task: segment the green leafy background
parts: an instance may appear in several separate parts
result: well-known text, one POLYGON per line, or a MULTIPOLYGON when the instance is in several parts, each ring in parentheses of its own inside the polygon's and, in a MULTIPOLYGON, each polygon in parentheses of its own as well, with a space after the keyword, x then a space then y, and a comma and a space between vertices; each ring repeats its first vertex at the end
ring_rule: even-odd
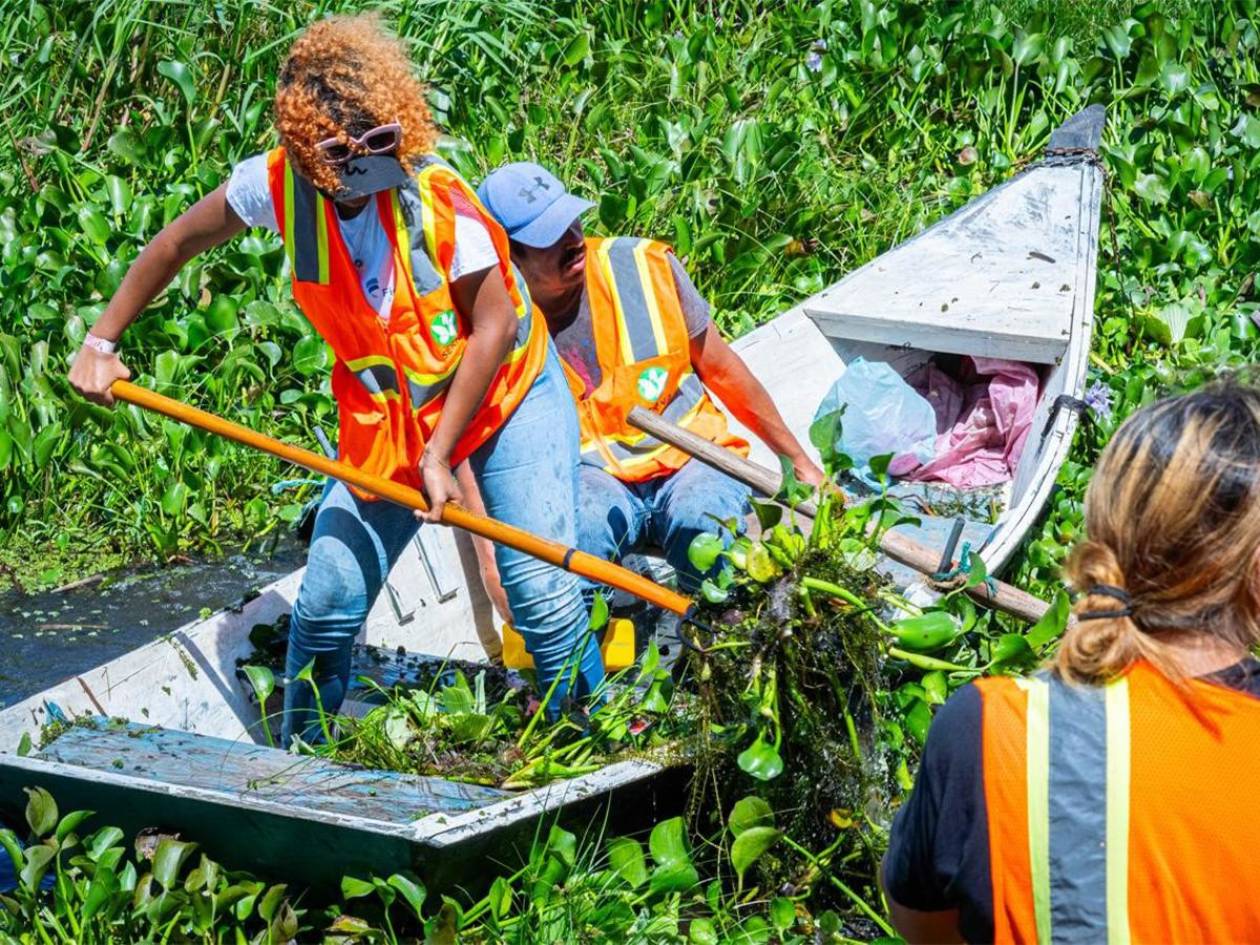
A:
MULTIPOLYGON (((592 231, 641 233, 669 241, 684 256, 727 332, 737 336, 982 192, 1037 155, 1053 125, 1090 102, 1107 104, 1110 117, 1102 155, 1109 170, 1092 371, 1111 391, 1114 410, 1081 433, 1047 520, 1017 563, 1018 576, 1042 591, 1079 526, 1079 500, 1094 452, 1118 419, 1156 393, 1252 358, 1256 341, 1254 283, 1260 228, 1260 96, 1254 2, 1012 2, 734 2, 453 2, 375 3, 405 36, 446 136, 442 152, 473 180, 504 160, 538 158, 599 204, 588 220, 592 231)), ((276 66, 296 31, 319 15, 364 4, 238 0, 204 3, 59 1, 17 3, 5 23, 0 98, 0 563, 36 582, 55 582, 111 560, 169 556, 265 533, 296 517, 303 494, 272 496, 268 486, 290 473, 270 460, 128 407, 110 413, 71 395, 64 376, 70 358, 136 254, 166 222, 225 179, 233 162, 274 144, 269 115, 276 66)), ((325 349, 290 302, 278 239, 257 231, 193 262, 127 333, 121 351, 141 383, 311 447, 315 425, 334 429, 325 349)))

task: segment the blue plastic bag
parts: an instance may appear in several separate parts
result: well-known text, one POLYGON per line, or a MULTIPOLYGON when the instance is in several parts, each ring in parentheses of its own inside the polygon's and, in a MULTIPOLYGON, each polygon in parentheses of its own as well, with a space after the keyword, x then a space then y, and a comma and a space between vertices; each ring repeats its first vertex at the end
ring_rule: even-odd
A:
POLYGON ((854 462, 854 474, 873 488, 879 486, 869 467, 871 457, 889 454, 913 456, 921 464, 931 461, 935 453, 936 415, 930 403, 916 391, 888 364, 857 358, 848 365, 844 374, 833 384, 815 414, 815 421, 844 407, 835 449, 850 456, 854 462))

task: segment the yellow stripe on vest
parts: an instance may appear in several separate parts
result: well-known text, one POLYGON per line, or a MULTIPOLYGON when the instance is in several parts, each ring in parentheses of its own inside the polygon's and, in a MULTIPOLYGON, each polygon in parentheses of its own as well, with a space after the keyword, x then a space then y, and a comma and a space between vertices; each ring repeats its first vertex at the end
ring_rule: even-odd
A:
POLYGON ((1033 895, 1035 920, 1038 942, 1051 943, 1049 807, 1050 690, 1047 681, 1036 679, 1021 680, 1021 686, 1027 690, 1026 762, 1027 798, 1030 874, 1033 895))
POLYGON ((1108 945, 1128 945, 1131 939, 1128 904, 1128 868, 1131 758, 1129 688, 1127 677, 1122 677, 1106 687, 1105 695, 1107 772, 1106 795, 1106 882, 1108 945))
POLYGON ((641 284, 658 356, 667 354, 669 349, 649 265, 645 255, 652 244, 647 240, 643 240, 634 248, 634 256, 639 278, 641 284))

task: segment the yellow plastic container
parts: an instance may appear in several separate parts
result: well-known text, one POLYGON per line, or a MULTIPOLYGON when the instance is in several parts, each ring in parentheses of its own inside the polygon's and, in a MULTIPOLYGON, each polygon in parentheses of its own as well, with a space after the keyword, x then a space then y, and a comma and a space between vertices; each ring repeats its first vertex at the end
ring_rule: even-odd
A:
MULTIPOLYGON (((634 661, 634 625, 630 619, 618 618, 610 620, 605 630, 600 649, 606 671, 617 671, 632 665, 634 661)), ((504 624, 502 629, 503 647, 502 656, 505 666, 514 669, 532 669, 534 664, 531 656, 526 650, 523 637, 509 624, 504 624)))

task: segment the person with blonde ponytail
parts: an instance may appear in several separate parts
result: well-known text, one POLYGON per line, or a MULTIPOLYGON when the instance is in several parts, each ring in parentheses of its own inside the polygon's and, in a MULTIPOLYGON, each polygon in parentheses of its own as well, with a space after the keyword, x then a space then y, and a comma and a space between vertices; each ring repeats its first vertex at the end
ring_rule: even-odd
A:
POLYGON ((908 942, 1260 942, 1260 819, 1254 815, 1254 791, 1260 783, 1260 664, 1250 653, 1260 640, 1260 388, 1228 379, 1140 409, 1119 428, 1098 462, 1085 502, 1086 539, 1070 554, 1065 577, 1078 596, 1073 616, 1050 666, 1028 678, 993 677, 965 686, 940 709, 929 734, 916 787, 894 823, 881 876, 896 926, 908 942))

